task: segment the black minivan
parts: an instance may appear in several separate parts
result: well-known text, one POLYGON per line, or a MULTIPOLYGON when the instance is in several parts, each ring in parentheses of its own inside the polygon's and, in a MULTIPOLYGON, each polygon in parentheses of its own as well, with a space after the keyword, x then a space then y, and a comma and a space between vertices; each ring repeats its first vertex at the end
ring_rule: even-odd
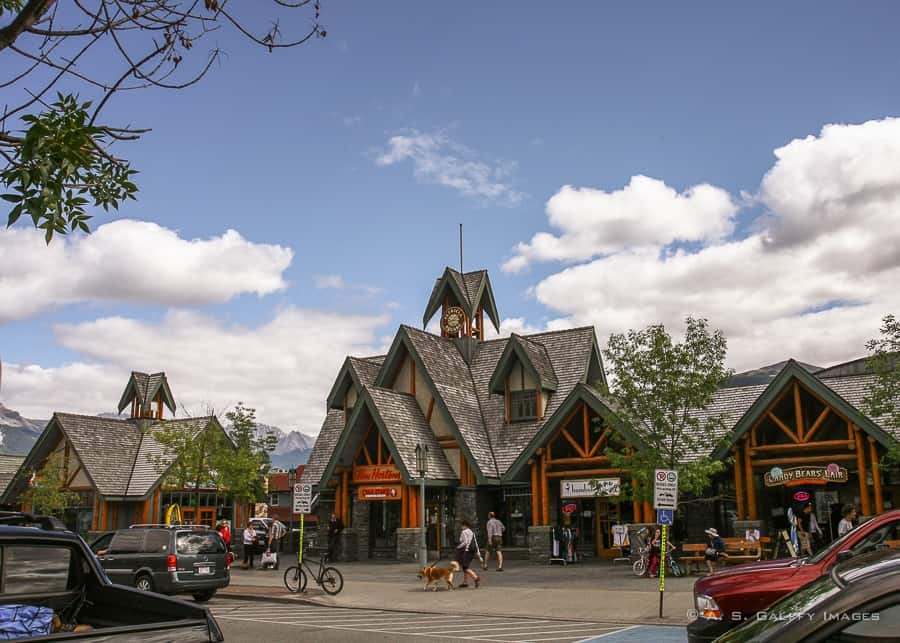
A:
POLYGON ((230 562, 224 541, 218 533, 204 526, 152 525, 137 525, 99 537, 91 546, 111 581, 115 583, 164 594, 190 594, 199 602, 208 601, 219 588, 226 587, 230 581, 230 562))

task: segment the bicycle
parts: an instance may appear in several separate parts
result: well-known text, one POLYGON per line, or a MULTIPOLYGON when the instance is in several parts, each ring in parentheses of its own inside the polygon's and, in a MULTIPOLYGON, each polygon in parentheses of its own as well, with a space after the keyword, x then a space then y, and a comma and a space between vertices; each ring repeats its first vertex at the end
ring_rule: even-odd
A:
POLYGON ((314 571, 308 560, 308 556, 303 556, 302 561, 297 565, 289 567, 285 572, 283 579, 286 587, 291 593, 305 592, 307 584, 307 574, 313 578, 317 585, 321 587, 326 594, 337 595, 343 589, 343 578, 339 570, 331 566, 326 566, 327 557, 323 556, 318 559, 318 570, 314 571))

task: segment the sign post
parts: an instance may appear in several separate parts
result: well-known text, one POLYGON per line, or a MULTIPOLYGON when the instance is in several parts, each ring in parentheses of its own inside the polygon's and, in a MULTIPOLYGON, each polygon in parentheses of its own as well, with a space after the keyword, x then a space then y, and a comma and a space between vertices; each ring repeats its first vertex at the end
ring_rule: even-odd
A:
POLYGON ((668 470, 656 469, 654 477, 654 507, 657 511, 657 519, 661 525, 661 544, 659 578, 659 618, 663 618, 664 585, 667 549, 667 530, 674 516, 674 511, 677 507, 678 493, 678 472, 674 470, 668 470))
POLYGON ((312 495, 312 485, 305 483, 295 483, 293 486, 293 502, 292 513, 300 513, 300 530, 298 548, 298 565, 302 563, 304 540, 304 532, 305 514, 311 513, 312 495))

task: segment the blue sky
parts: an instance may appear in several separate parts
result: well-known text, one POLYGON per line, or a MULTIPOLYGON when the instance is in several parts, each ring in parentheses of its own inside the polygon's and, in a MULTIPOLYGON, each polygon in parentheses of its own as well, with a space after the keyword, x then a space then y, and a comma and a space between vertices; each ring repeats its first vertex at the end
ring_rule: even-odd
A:
MULTIPOLYGON (((266 53, 224 29, 199 46, 201 52, 215 42, 229 54, 200 85, 182 92, 149 91, 115 98, 106 118, 154 127, 144 141, 121 149, 140 171, 140 197, 113 217, 98 215, 95 226, 120 218, 154 222, 185 240, 217 238, 232 228, 251 243, 292 249, 293 259, 281 273, 285 285, 261 296, 249 288, 216 302, 173 303, 163 298, 141 305, 128 298, 91 299, 6 317, 0 328, 0 356, 10 365, 5 404, 40 414, 55 370, 78 364, 101 368, 117 383, 127 362, 142 370, 141 353, 108 352, 72 338, 69 329, 115 316, 157 329, 174 309, 203 315, 229 328, 258 329, 291 308, 378 319, 352 346, 382 347, 399 323, 419 324, 432 281, 445 266, 458 263, 457 224, 464 223, 466 267, 489 269, 502 317, 525 329, 594 323, 600 335, 657 320, 677 323, 684 313, 705 314, 730 332, 736 367, 790 356, 826 362, 856 355, 894 303, 881 292, 885 271, 872 269, 870 286, 860 298, 814 287, 788 309, 747 326, 721 312, 729 306, 669 291, 670 298, 638 282, 630 293, 641 306, 613 298, 578 307, 569 287, 601 291, 629 276, 610 272, 604 258, 686 252, 744 239, 773 217, 802 217, 789 203, 791 174, 764 198, 761 182, 777 161, 772 151, 809 135, 824 143, 823 125, 881 123, 898 113, 900 53, 895 34, 900 8, 892 2, 700 3, 568 3, 560 8, 538 2, 456 3, 352 3, 324 0, 322 18, 328 37, 297 49, 266 53), (602 244, 577 256, 532 257, 516 270, 502 268, 538 232, 561 236, 566 231, 548 221, 547 202, 566 185, 613 193, 640 175, 655 178, 679 195, 707 183, 733 203, 708 215, 731 222, 724 233, 667 237, 650 242, 632 237, 615 248, 602 244), (837 301, 864 308, 841 322, 817 317, 798 338, 786 330, 772 330, 779 342, 753 347, 763 328, 787 328, 811 310, 829 312, 837 301), (434 154, 414 152, 386 161, 393 144, 433 145, 434 154), (821 326, 832 329, 839 341, 810 343, 807 336, 821 326), (320 276, 341 277, 344 288, 316 287, 320 276), (35 381, 23 375, 30 364, 52 374, 35 381), (442 163, 430 173, 415 163, 442 163), (441 183, 467 181, 468 189, 441 183)), ((830 174, 806 167, 803 177, 828 183, 830 174)), ((844 148, 846 160, 868 154, 869 147, 844 148)), ((313 392, 323 398, 331 379, 320 376, 313 392)), ((320 357, 334 373, 341 356, 329 353, 320 357)), ((283 23, 286 34, 303 26, 305 17, 283 23)), ((279 422, 292 423, 285 410, 270 411, 279 422)), ((294 423, 314 433, 313 419, 294 423)), ((848 275, 847 288, 867 278, 848 275)), ((601 237, 616 237, 601 226, 594 228, 601 237)), ((856 240, 832 241, 853 249, 856 240)), ((650 200, 645 208, 666 208, 650 200)))

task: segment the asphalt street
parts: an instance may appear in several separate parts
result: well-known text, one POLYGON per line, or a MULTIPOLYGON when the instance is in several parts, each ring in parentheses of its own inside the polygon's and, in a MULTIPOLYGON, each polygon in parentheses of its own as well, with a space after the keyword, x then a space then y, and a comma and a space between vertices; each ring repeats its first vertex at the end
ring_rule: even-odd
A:
POLYGON ((227 641, 386 641, 425 639, 432 641, 480 641, 500 643, 541 642, 573 643, 577 641, 598 641, 602 643, 680 643, 686 640, 684 628, 667 626, 641 626, 582 621, 570 621, 536 618, 475 616, 318 606, 300 603, 232 599, 216 597, 208 605, 223 631, 227 641))

